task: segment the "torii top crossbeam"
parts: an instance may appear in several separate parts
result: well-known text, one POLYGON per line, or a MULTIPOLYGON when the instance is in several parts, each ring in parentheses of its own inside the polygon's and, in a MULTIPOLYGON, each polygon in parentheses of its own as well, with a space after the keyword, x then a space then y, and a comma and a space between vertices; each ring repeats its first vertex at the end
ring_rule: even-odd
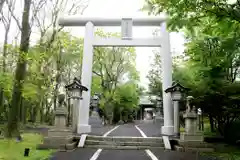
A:
MULTIPOLYGON (((92 18, 86 18, 79 16, 64 16, 66 17, 59 18, 58 24, 62 26, 85 26, 87 22, 91 22, 95 25, 93 26, 121 26, 122 18, 97 18, 90 17, 92 18)), ((162 16, 163 17, 152 17, 136 18, 132 18, 133 26, 160 26, 161 23, 165 21, 166 21, 166 17, 162 16)))

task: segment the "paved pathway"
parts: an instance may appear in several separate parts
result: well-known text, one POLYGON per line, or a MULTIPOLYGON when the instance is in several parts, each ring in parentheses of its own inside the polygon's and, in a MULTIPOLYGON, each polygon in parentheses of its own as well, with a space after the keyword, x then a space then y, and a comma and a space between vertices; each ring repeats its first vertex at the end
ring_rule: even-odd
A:
POLYGON ((161 136, 161 128, 163 124, 163 120, 162 123, 158 123, 148 122, 147 123, 143 121, 137 121, 136 124, 146 135, 148 137, 157 137, 161 136))
MULTIPOLYGON (((103 150, 100 154, 97 160, 128 160, 132 159, 141 160, 151 160, 146 153, 145 150, 103 150)), ((125 124, 120 126, 108 135, 109 136, 126 136, 141 137, 141 136, 140 132, 136 129, 134 124, 125 124)))
MULTIPOLYGON (((156 149, 145 151, 147 150, 109 150, 95 149, 83 148, 79 148, 72 152, 59 152, 55 153, 53 158, 51 159, 54 160, 114 160, 150 160, 212 160, 206 157, 200 157, 200 156, 197 158, 196 154, 190 153, 183 153, 179 152, 167 151, 156 149)), ((137 128, 136 130, 135 124, 125 124, 118 127, 118 128, 114 130, 110 133, 108 132, 108 136, 142 136, 142 135, 137 128)), ((160 132, 160 128, 155 128, 158 126, 155 124, 150 124, 138 123, 137 125, 139 129, 143 131, 146 135, 147 136, 156 136, 161 133, 160 132)), ((93 133, 92 134, 102 135, 107 132, 107 130, 111 130, 113 127, 112 125, 111 127, 93 128, 93 133)), ((107 136, 106 133, 105 136, 107 136)))

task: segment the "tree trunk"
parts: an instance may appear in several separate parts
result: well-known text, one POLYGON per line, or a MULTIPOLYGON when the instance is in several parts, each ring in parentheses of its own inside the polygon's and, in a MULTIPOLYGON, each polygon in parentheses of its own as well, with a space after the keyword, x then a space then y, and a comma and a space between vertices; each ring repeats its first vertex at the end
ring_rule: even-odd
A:
POLYGON ((67 125, 70 126, 71 120, 71 103, 69 102, 71 102, 69 97, 67 93, 69 92, 66 92, 67 102, 68 115, 67 120, 67 125))
POLYGON ((5 2, 5 0, 0 0, 0 12, 2 12, 2 9, 5 2))
POLYGON ((36 104, 33 108, 32 113, 32 123, 36 123, 37 119, 37 110, 38 106, 36 104))
MULTIPOLYGON (((8 38, 8 34, 10 29, 10 25, 6 26, 4 38, 3 51, 3 60, 2 67, 3 67, 2 69, 3 75, 6 71, 6 60, 7 50, 8 38)), ((3 109, 4 105, 4 99, 5 101, 4 96, 4 91, 3 87, 1 87, 0 92, 0 107, 2 107, 3 109)))
POLYGON ((8 137, 12 137, 15 133, 17 137, 18 136, 20 135, 18 127, 19 119, 19 114, 20 102, 22 94, 22 91, 24 80, 26 73, 26 66, 27 64, 26 59, 26 55, 28 52, 29 47, 30 31, 31 30, 29 22, 30 12, 31 0, 24 0, 24 10, 22 16, 21 38, 19 54, 17 65, 15 73, 15 77, 13 89, 12 94, 12 98, 11 105, 9 113, 8 126, 8 137))
POLYGON ((26 124, 27 120, 27 112, 28 106, 25 99, 23 97, 22 102, 22 106, 24 106, 22 109, 22 120, 23 124, 26 124))
POLYGON ((43 124, 44 120, 44 105, 45 107, 44 101, 44 97, 41 98, 41 103, 40 116, 40 123, 43 124))
POLYGON ((214 126, 214 122, 213 118, 211 114, 209 114, 209 118, 210 124, 211 132, 214 132, 215 131, 214 126))
POLYGON ((61 71, 62 65, 61 67, 62 55, 63 51, 62 53, 62 47, 60 47, 59 53, 57 61, 57 69, 56 67, 57 71, 56 80, 56 84, 54 90, 54 110, 56 110, 57 106, 57 99, 59 92, 60 85, 61 81, 61 77, 62 75, 61 71))
POLYGON ((23 114, 22 116, 23 110, 23 97, 20 98, 19 112, 19 116, 18 114, 19 118, 19 122, 22 122, 23 120, 23 114))

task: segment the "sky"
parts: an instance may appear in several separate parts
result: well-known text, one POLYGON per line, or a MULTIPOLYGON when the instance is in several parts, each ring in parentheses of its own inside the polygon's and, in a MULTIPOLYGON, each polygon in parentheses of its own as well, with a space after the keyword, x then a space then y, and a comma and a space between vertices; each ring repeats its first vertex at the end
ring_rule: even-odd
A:
MULTIPOLYGON (((140 9, 144 5, 144 0, 90 0, 90 3, 88 7, 84 12, 83 17, 105 17, 103 18, 112 17, 118 18, 131 17, 144 17, 148 16, 147 13, 143 13, 140 9)), ((140 84, 147 88, 149 82, 146 77, 150 69, 150 65, 153 59, 154 54, 151 50, 159 48, 141 47, 137 47, 136 50, 137 57, 136 61, 137 69, 140 73, 140 84)), ((171 49, 175 51, 177 54, 181 54, 184 49, 183 43, 184 45, 184 40, 183 36, 179 33, 170 33, 170 37, 171 49)), ((133 38, 148 38, 153 37, 152 32, 158 28, 154 27, 133 27, 133 38)), ((83 37, 84 35, 84 27, 72 27, 71 32, 74 36, 78 36, 83 37)), ((122 28, 118 27, 103 27, 104 31, 111 32, 120 32, 122 28)), ((0 42, 4 42, 3 41, 2 31, 0 35, 0 42)), ((0 25, 0 30, 4 30, 3 26, 0 25)), ((12 34, 17 35, 14 30, 12 34)))

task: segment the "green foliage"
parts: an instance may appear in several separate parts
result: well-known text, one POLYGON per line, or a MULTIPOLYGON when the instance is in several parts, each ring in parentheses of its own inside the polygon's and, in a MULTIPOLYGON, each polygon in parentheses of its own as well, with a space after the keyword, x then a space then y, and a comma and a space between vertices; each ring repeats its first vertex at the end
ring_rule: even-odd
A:
MULTIPOLYGON (((150 14, 158 14, 163 11, 167 13, 170 17, 169 18, 169 25, 171 29, 178 29, 185 28, 191 31, 194 26, 198 26, 203 24, 209 27, 208 24, 212 24, 212 20, 213 18, 217 20, 218 21, 224 22, 229 21, 235 21, 239 22, 240 18, 239 10, 238 9, 239 5, 238 1, 233 4, 229 4, 229 0, 184 0, 180 1, 174 0, 146 0, 145 7, 144 5, 143 10, 147 10, 150 14)), ((227 24, 223 26, 227 27, 229 25, 227 24)))
MULTIPOLYGON (((127 112, 131 112, 136 106, 137 102, 135 98, 139 95, 137 84, 139 80, 139 75, 136 69, 136 56, 135 49, 130 47, 108 47, 104 48, 98 47, 94 50, 93 76, 92 90, 92 94, 97 93, 101 93, 102 97, 100 103, 100 107, 105 111, 106 119, 113 120, 115 124, 120 119, 120 113, 124 110, 130 110, 127 112), (130 95, 127 98, 126 95, 130 95), (127 94, 125 93, 130 92, 127 94)), ((117 33, 105 33, 101 30, 97 30, 96 36, 105 37, 117 37, 120 35, 117 33)))
MULTIPOLYGON (((53 32, 49 32, 39 39, 39 43, 29 48, 29 54, 26 54, 26 58, 28 63, 27 75, 24 81, 24 86, 22 90, 22 98, 21 107, 19 115, 21 120, 25 123, 29 120, 33 122, 39 121, 47 123, 51 123, 53 106, 55 107, 57 103, 57 96, 64 86, 65 85, 71 83, 74 77, 80 78, 83 47, 83 39, 75 37, 69 33, 61 31, 63 32, 58 32, 53 36, 53 32)), ((135 49, 130 47, 108 47, 104 48, 95 48, 94 55, 92 89, 92 94, 96 93, 102 93, 101 106, 106 112, 105 116, 110 116, 112 113, 114 108, 122 108, 131 111, 136 107, 138 102, 136 98, 140 92, 137 86, 139 79, 139 75, 136 69, 136 63, 135 65, 136 56, 135 49), (131 91, 131 94, 126 98, 126 93, 131 91)), ((15 67, 8 63, 6 72, 0 72, 0 85, 2 88, 6 104, 0 104, 0 118, 6 120, 6 114, 8 111, 8 106, 11 99, 13 82, 13 75, 10 71, 15 67)), ((9 51, 5 60, 9 60, 13 59, 14 63, 17 61, 16 57, 10 55, 19 48, 9 45, 9 51)), ((118 37, 119 33, 105 33, 101 30, 97 30, 96 35, 104 37, 118 37)))
MULTIPOLYGON (((146 4, 143 9, 148 10, 150 14, 158 14, 163 11, 169 15, 169 30, 183 31, 186 39, 185 47, 185 51, 182 57, 175 57, 179 60, 177 64, 174 60, 174 68, 173 79, 177 80, 185 86, 191 89, 189 95, 195 96, 195 103, 196 107, 199 107, 210 117, 212 132, 215 127, 221 135, 227 136, 227 130, 238 118, 240 114, 240 105, 239 107, 240 94, 239 90, 240 84, 238 80, 239 76, 240 63, 239 40, 240 36, 239 27, 239 22, 240 18, 238 9, 240 6, 238 2, 231 4, 225 0, 216 1, 216 0, 207 1, 199 0, 185 0, 181 1, 171 0, 146 0, 146 4)), ((152 72, 149 77, 155 81, 159 86, 161 83, 161 79, 156 71, 152 72)), ((154 68, 156 67, 160 62, 156 56, 154 68)))
POLYGON ((236 140, 240 140, 240 120, 236 121, 235 121, 228 126, 226 130, 225 137, 227 142, 234 144, 236 143, 236 140))
POLYGON ((149 81, 149 91, 153 94, 158 95, 162 95, 162 91, 161 74, 162 73, 161 66, 161 61, 160 52, 155 51, 154 54, 154 61, 151 65, 151 68, 147 76, 147 77, 149 81))
POLYGON ((138 89, 137 85, 133 83, 126 83, 118 88, 116 91, 116 95, 114 101, 115 106, 114 109, 115 114, 114 117, 114 121, 117 122, 120 120, 122 120, 126 122, 132 120, 132 118, 134 111, 138 109, 139 95, 137 91, 138 89))

